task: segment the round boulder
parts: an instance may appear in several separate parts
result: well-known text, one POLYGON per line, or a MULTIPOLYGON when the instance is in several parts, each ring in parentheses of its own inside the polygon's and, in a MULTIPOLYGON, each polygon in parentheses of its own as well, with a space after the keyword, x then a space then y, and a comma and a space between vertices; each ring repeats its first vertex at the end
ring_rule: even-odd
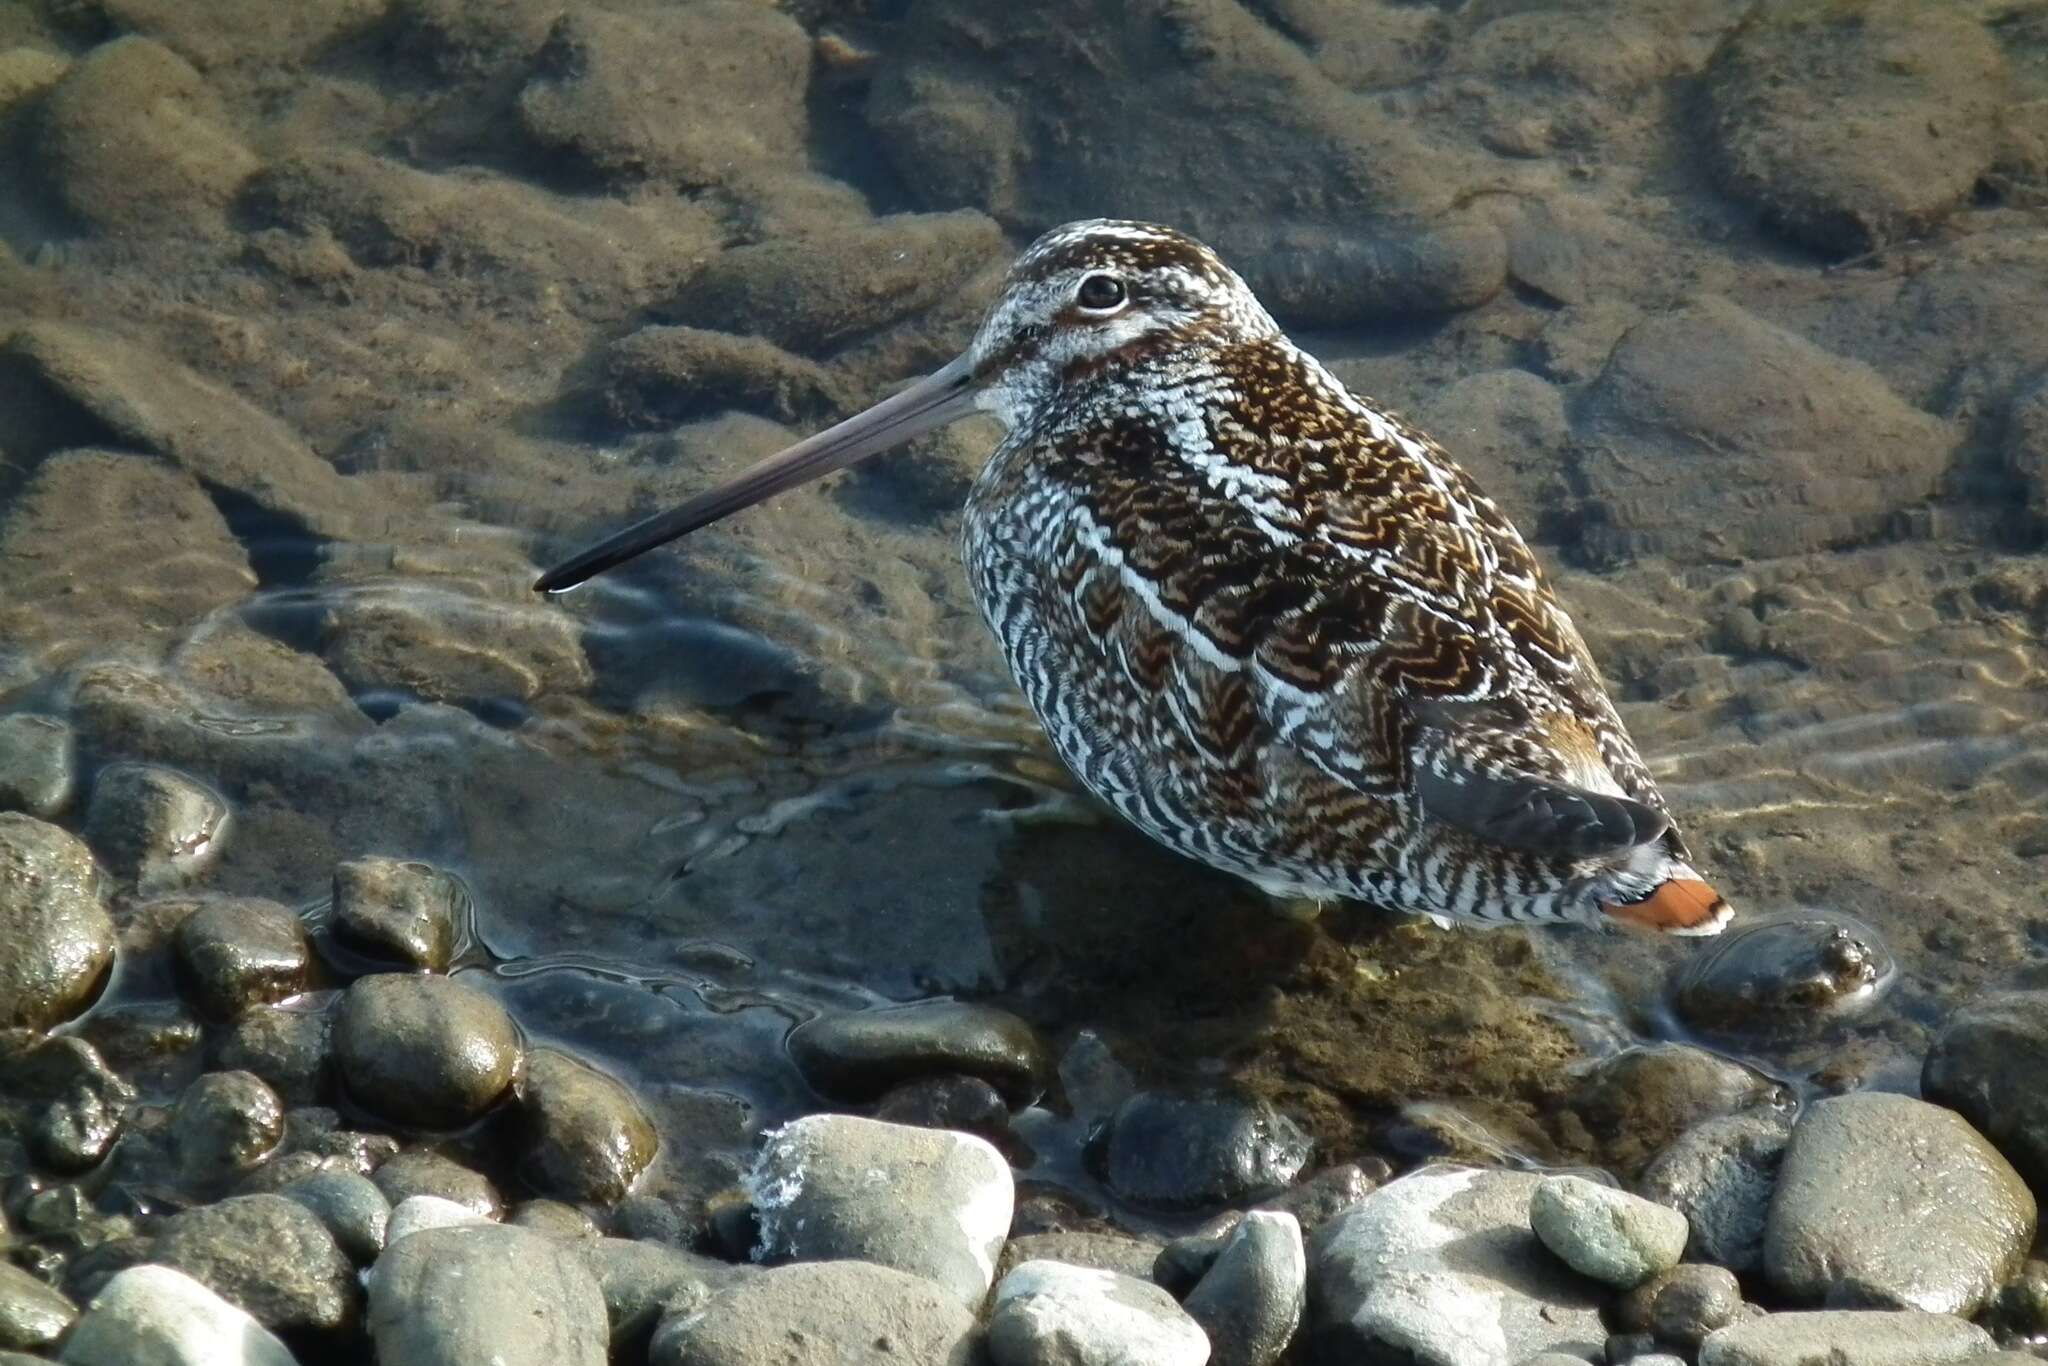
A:
POLYGON ((101 899, 98 870, 87 847, 67 832, 26 815, 0 812, 0 1027, 47 1028, 73 1016, 86 1004, 114 957, 116 935, 113 923, 101 899))
POLYGON ((347 991, 333 1026, 333 1046, 345 1085, 357 1102, 395 1122, 424 1129, 455 1129, 480 1116, 509 1092, 522 1070, 523 1046, 517 1027, 501 1005, 483 993, 446 978, 383 973, 357 980, 347 991))

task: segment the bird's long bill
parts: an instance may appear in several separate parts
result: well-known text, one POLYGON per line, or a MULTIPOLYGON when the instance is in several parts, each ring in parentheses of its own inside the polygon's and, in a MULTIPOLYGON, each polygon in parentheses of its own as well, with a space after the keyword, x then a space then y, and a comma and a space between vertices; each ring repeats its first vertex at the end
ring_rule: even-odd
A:
POLYGON ((953 422, 974 410, 976 386, 969 358, 964 355, 901 392, 762 461, 724 483, 673 508, 634 525, 582 551, 543 574, 534 585, 537 592, 564 591, 645 552, 719 520, 778 493, 897 446, 921 434, 953 422))

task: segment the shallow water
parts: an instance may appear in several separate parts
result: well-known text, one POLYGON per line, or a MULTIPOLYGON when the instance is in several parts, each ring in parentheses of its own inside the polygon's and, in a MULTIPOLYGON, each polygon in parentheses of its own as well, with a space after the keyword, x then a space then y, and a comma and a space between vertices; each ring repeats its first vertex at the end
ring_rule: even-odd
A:
MULTIPOLYGON (((670 1141, 653 1189, 699 1195, 728 1178, 761 1129, 815 1107, 781 1041, 816 1012, 948 994, 1009 1006, 1063 1047, 1090 1029, 1146 1084, 1247 1090, 1302 1116, 1331 1157, 1471 1146, 1547 1163, 1612 1156, 1561 1117, 1585 1063, 1647 1039, 1695 1039, 1810 1092, 1864 1084, 1912 1091, 1930 1028, 1982 991, 2048 982, 2047 562, 2039 555, 2048 477, 2048 7, 2011 0, 1952 7, 1997 59, 1987 113, 1970 72, 1941 66, 1814 93, 1908 125, 1921 105, 1958 124, 1959 188, 1880 186, 1866 243, 1798 201, 1801 174, 1743 178, 1737 3, 1370 5, 1042 5, 1000 21, 958 4, 611 5, 561 27, 545 0, 479 9, 385 0, 268 5, 13 0, 0 21, 0 313, 0 561, 0 709, 67 717, 85 766, 138 758, 180 767, 227 797, 237 826, 201 889, 275 897, 318 919, 336 861, 373 852, 426 860, 459 875, 475 901, 464 975, 501 996, 530 1036, 560 1041, 634 1084, 670 1141), (1080 213, 1156 216, 1209 235, 1348 383, 1415 417, 1474 471, 1538 545, 1706 868, 1744 915, 1852 915, 1897 969, 1858 1011, 1789 1009, 1759 1032, 1689 1023, 1670 996, 1696 945, 1574 930, 1446 935, 1354 906, 1291 922, 1248 889, 1172 858, 1079 796, 1023 709, 968 598, 955 551, 960 500, 994 433, 978 426, 777 501, 554 602, 529 595, 535 566, 746 463, 957 351, 1012 251, 1046 225, 1080 213), (741 62, 743 86, 641 107, 685 41, 741 62), (673 324, 771 339, 729 364, 678 349, 673 324), (142 457, 176 486, 140 485, 128 460, 58 478, 54 462, 79 447, 142 457), (154 45, 142 66, 110 69, 106 40, 135 33, 154 45)), ((1060 1096, 1033 1120, 1046 1178, 1096 1197, 1060 1096)), ((1841 147, 1795 148, 1818 183, 1855 179, 1841 147)), ((115 976, 100 1011, 159 989, 115 976)))

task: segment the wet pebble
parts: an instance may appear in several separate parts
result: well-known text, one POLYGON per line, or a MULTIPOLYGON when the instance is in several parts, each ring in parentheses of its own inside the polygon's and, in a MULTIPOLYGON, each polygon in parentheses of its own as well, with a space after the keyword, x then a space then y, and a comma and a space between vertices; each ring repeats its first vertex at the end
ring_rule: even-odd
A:
POLYGON ((352 1171, 329 1169, 310 1173, 282 1187, 277 1193, 304 1206, 318 1216, 343 1252, 359 1266, 371 1263, 384 1248, 392 1213, 390 1202, 368 1177, 352 1171))
POLYGON ((1030 1104, 1042 1094, 1053 1072, 1052 1059, 1034 1028, 1008 1011, 973 1003, 937 1001, 820 1016, 801 1024, 788 1035, 788 1051, 809 1086, 830 1101, 855 1104, 871 1102, 904 1083, 939 1075, 958 1074, 981 1078, 997 1088, 1012 1107, 1030 1104))
POLYGON ((39 1042, 0 1063, 0 1086, 10 1096, 30 1103, 26 1130, 33 1154, 59 1173, 81 1172, 96 1165, 105 1157, 121 1133, 137 1095, 135 1088, 112 1071, 92 1044, 78 1037, 60 1036, 39 1042))
POLYGON ((382 973, 358 980, 349 987, 335 1020, 332 1046, 350 1096, 368 1109, 398 1123, 426 1129, 454 1129, 482 1115, 510 1090, 521 1069, 522 1047, 517 1028, 502 1006, 482 992, 445 978, 382 973))
POLYGON ((609 1334, 601 1286, 572 1247, 520 1229, 494 1225, 433 1228, 392 1240, 368 1273, 368 1324, 378 1360, 417 1366, 460 1366, 488 1360, 498 1366, 606 1366, 609 1334))
POLYGON ((666 1317, 655 1331, 647 1359, 650 1366, 755 1366, 772 1361, 781 1366, 836 1366, 878 1355, 885 1341, 890 1358, 934 1366, 967 1366, 979 1359, 975 1316, 952 1293, 922 1277, 856 1259, 784 1265, 744 1279, 714 1295, 701 1310, 666 1317))
POLYGON ((1014 1200, 1013 1179, 1007 1163, 988 1142, 968 1135, 894 1125, 849 1116, 827 1114, 804 1117, 771 1133, 746 1182, 760 1223, 759 1255, 764 1258, 810 1260, 852 1256, 930 1278, 973 1307, 983 1300, 993 1279, 996 1260, 1010 1226, 1014 1200))
POLYGON ((1806 0, 1761 11, 1757 22, 1739 26, 1717 54, 1704 79, 1711 141, 1720 175, 1732 194, 1756 205, 1773 225, 1800 242, 1847 255, 1927 230, 1964 205, 1996 154, 2004 64, 1997 44, 1983 26, 1961 10, 1909 0, 1884 0, 1847 9, 1806 0))
POLYGON ((340 933, 371 952, 429 972, 443 972, 448 967, 467 917, 470 898, 466 887, 453 875, 424 863, 373 856, 344 862, 336 866, 333 879, 333 922, 340 933))
POLYGON ((2002 1151, 2038 1196, 2048 1192, 2048 1090, 2040 1082, 2048 1073, 2048 990, 1995 994, 1957 1011, 1945 1025, 1926 1058, 1921 1075, 1922 1093, 1930 1100, 1958 1111, 2002 1151))
POLYGON ((1997 1292, 1979 1319, 2005 1340, 2037 1343, 2048 1342, 2048 1261, 2036 1258, 2026 1262, 2020 1271, 1997 1292))
POLYGON ((0 810, 17 810, 39 818, 48 818, 61 811, 70 799, 75 783, 74 739, 71 727, 60 718, 22 713, 0 716, 0 810))
POLYGON ((542 1189, 571 1201, 611 1204, 618 1202, 653 1158, 658 1142, 655 1130, 633 1094, 617 1080, 568 1055, 552 1049, 530 1051, 518 1103, 525 1139, 526 1161, 535 1183, 542 1189))
POLYGON ((1775 1038, 1809 1037, 1869 1010, 1896 977, 1896 962, 1875 931, 1846 915, 1808 912, 1753 920, 1720 937, 1704 952, 1690 957, 1676 985, 1675 1002, 1679 1015, 1697 1030, 1724 1035, 1775 1038))
POLYGON ((201 1043, 204 1026, 183 1002, 171 1000, 103 1004, 80 1024, 79 1035, 97 1047, 107 1062, 117 1067, 131 1067, 161 1062, 201 1043))
POLYGON ((1542 1178, 1531 1196, 1530 1225, 1543 1245, 1581 1274, 1622 1289, 1630 1289, 1678 1264, 1687 1243, 1688 1227, 1684 1216, 1675 1210, 1579 1176, 1561 1175, 1542 1178))
POLYGON ((1911 1311, 1835 1311, 1763 1314, 1717 1330, 1702 1343, 1698 1366, 1809 1366, 1813 1363, 1849 1362, 1859 1366, 1936 1366, 1965 1361, 1993 1349, 1993 1341, 1983 1329, 1952 1315, 1911 1311))
POLYGON ((0 1262, 0 1348, 43 1349, 56 1342, 78 1316, 78 1310, 66 1296, 11 1263, 0 1262))
POLYGON ((257 1166, 278 1147, 284 1131, 284 1106, 277 1094, 250 1072, 209 1072, 194 1080, 180 1096, 174 1110, 170 1130, 171 1142, 184 1180, 202 1189, 222 1187, 257 1166))
POLYGON ((1772 1109, 1708 1119, 1685 1132, 1647 1165, 1636 1184, 1637 1194, 1681 1211, 1689 1223, 1688 1255, 1745 1273, 1761 1270, 1765 1220, 1792 1124, 1789 1114, 1772 1109))
POLYGON ((232 1020, 251 1007, 283 1001, 303 989, 309 954, 299 916, 276 902, 258 898, 233 898, 207 902, 180 923, 173 939, 182 978, 195 1004, 214 1020, 232 1020))
POLYGON ((250 1072, 272 1087, 289 1104, 309 1104, 320 1100, 326 1088, 331 1019, 327 1011, 263 1007, 246 1010, 232 1024, 210 1033, 207 1060, 217 1070, 250 1072))
POLYGON ((884 1122, 973 1133, 1000 1145, 1010 1139, 1010 1111, 1000 1092, 982 1078, 963 1076, 929 1077, 904 1084, 887 1093, 875 1105, 871 1116, 884 1122))
POLYGON ((297 1366, 296 1358, 282 1342, 249 1314, 188 1275, 166 1265, 134 1265, 114 1275, 98 1293, 74 1327, 58 1359, 67 1366, 297 1366))
POLYGON ((1304 1307, 1306 1266, 1300 1226, 1291 1214, 1252 1210, 1224 1240, 1214 1260, 1182 1305, 1211 1343, 1210 1366, 1270 1366, 1288 1346, 1299 1325, 1304 1307))
POLYGON ((1637 1287, 1617 1301, 1613 1317, 1625 1330, 1650 1332, 1660 1342, 1694 1348, 1706 1335, 1740 1318, 1745 1311, 1740 1286, 1732 1272, 1722 1267, 1703 1263, 1683 1263, 1637 1287))
POLYGON ((485 1218, 497 1218, 505 1206, 495 1186, 484 1176, 440 1154, 422 1149, 401 1152, 378 1166, 372 1175, 374 1182, 395 1207, 412 1195, 431 1195, 454 1202, 485 1218))
POLYGON ((226 803, 213 790, 174 770, 153 764, 119 763, 102 770, 93 783, 84 830, 87 840, 117 877, 144 894, 183 886, 203 875, 217 861, 232 824, 226 803))
POLYGON ((1209 1344, 1200 1326, 1167 1293, 1149 1282, 1093 1268, 1073 1267, 1050 1261, 1031 1261, 1009 1272, 996 1288, 988 1323, 988 1353, 993 1366, 1113 1366, 1136 1359, 1152 1366, 1202 1366, 1209 1357, 1209 1344))
POLYGON ((1799 1119, 1787 1147, 1765 1229, 1764 1267, 1771 1286, 1796 1303, 1844 1307, 1909 1308, 1970 1315, 2019 1267, 2036 1231, 2036 1200, 2003 1157, 1957 1113, 1897 1094, 1865 1092, 1814 1102, 1799 1119))
POLYGON ((151 1260, 181 1270, 252 1314, 264 1327, 283 1332, 338 1333, 357 1318, 357 1294, 353 1269, 317 1215, 299 1203, 274 1194, 236 1196, 167 1218, 150 1252, 151 1260))
POLYGON ((59 828, 20 813, 0 813, 0 1028, 18 1026, 41 1030, 77 1014, 99 984, 115 953, 115 927, 100 897, 98 869, 87 846, 59 828))
POLYGON ((1261 1198, 1289 1185, 1313 1153, 1313 1141, 1295 1122, 1263 1102, 1180 1098, 1146 1092, 1134 1096, 1119 1106, 1111 1122, 1104 1161, 1107 1183, 1123 1198, 1157 1209, 1184 1209, 1261 1198))
POLYGON ((1580 1350, 1605 1338, 1593 1289, 1544 1251, 1529 1228, 1528 1211, 1539 1177, 1525 1172, 1434 1165, 1389 1183, 1321 1229, 1308 1250, 1310 1329, 1317 1359, 1345 1360, 1410 1352, 1420 1361, 1459 1363, 1472 1359, 1472 1342, 1490 1343, 1483 1359, 1510 1362, 1550 1349, 1580 1350))
POLYGON ((463 1227, 494 1222, 470 1206, 442 1197, 430 1195, 411 1195, 400 1200, 392 1207, 385 1229, 385 1246, 427 1230, 448 1227, 463 1227))

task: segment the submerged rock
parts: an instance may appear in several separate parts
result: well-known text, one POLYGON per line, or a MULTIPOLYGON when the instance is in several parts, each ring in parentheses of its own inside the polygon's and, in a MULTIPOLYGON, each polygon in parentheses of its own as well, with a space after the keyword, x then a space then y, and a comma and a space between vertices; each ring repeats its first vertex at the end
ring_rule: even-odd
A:
POLYGON ((1757 1070, 1699 1048, 1681 1044, 1658 1044, 1628 1048, 1598 1062, 1586 1072, 1572 1092, 1571 1102, 1590 1132, 1604 1142, 1611 1165, 1630 1171, 1693 1125, 1711 1117, 1790 1102, 1786 1090, 1757 1070))
POLYGON ((634 13, 573 8, 554 24, 518 102, 520 123, 534 142, 574 154, 596 175, 614 182, 657 180, 697 189, 767 165, 803 166, 807 118, 804 104, 810 64, 810 39, 794 20, 773 10, 729 0, 634 13))
POLYGON ((1177 1098, 1144 1091, 1121 1104, 1111 1121, 1105 1163, 1108 1184, 1120 1195, 1136 1203, 1164 1209, 1184 1209, 1261 1198, 1289 1185, 1313 1154, 1313 1140, 1294 1121, 1267 1104, 1220 1099, 1177 1098))
POLYGON ((1697 1029, 1723 1035, 1775 1038, 1809 1037, 1864 1013, 1877 1002, 1896 977, 1896 961, 1874 928, 1839 913, 1801 912, 1748 920, 1687 961, 1676 986, 1675 1003, 1681 1018, 1697 1029))
POLYGON ((333 1030, 334 1049, 344 1081, 355 1100, 397 1122, 428 1129, 456 1128, 477 1117, 509 1093, 522 1068, 523 1048, 516 1025, 498 1002, 483 993, 449 979, 393 973, 362 978, 350 986, 336 1017, 333 1030))
POLYGON ((1582 540, 1594 556, 1664 555, 1682 564, 1787 555, 1852 543, 1882 533, 1898 510, 1933 493, 1959 438, 1946 423, 1903 402, 1870 367, 1824 350, 1719 298, 1705 297, 1641 322, 1626 332, 1577 406, 1575 429, 1580 445, 1579 471, 1590 503, 1582 540), (1676 498, 1698 513, 1680 529, 1667 514, 1676 498))
POLYGON ((770 1134, 747 1182, 760 1223, 760 1258, 812 1260, 853 1257, 926 1276, 970 1306, 979 1305, 993 1280, 996 1260, 1010 1226, 1014 1197, 1010 1167, 988 1142, 966 1135, 894 1125, 844 1115, 820 1114, 799 1119, 770 1134))
POLYGON ((9 1100, 27 1103, 26 1123, 19 1125, 35 1158, 61 1173, 81 1172, 96 1165, 107 1155, 124 1129, 137 1094, 136 1089, 111 1070, 95 1047, 80 1037, 60 1036, 45 1039, 0 1060, 0 1088, 9 1100))
POLYGON ((1508 1366, 1543 1350, 1596 1353, 1607 1340, 1591 1285, 1557 1263, 1539 1244, 1528 1223, 1529 1202, 1541 1178, 1528 1172, 1450 1167, 1427 1167, 1386 1185, 1326 1225, 1312 1242, 1308 1255, 1312 1342, 1319 1355, 1343 1359, 1406 1351, 1419 1366, 1508 1366))
POLYGON ((102 770, 93 784, 84 834, 111 871, 144 895, 176 888, 202 877, 218 860, 231 826, 230 810, 218 793, 184 774, 155 764, 119 763, 102 770))
POLYGON ((47 96, 37 144, 38 159, 69 212, 101 233, 180 233, 215 236, 226 229, 225 211, 240 187, 258 167, 257 158, 228 125, 221 104, 196 70, 169 49, 146 38, 131 36, 104 43, 73 65, 47 96))
POLYGON ((368 1274, 368 1325, 379 1361, 417 1363, 421 1366, 490 1361, 499 1366, 604 1366, 608 1359, 608 1322, 601 1287, 572 1246, 519 1229, 493 1225, 433 1228, 393 1240, 368 1274))
POLYGON ((445 972, 452 958, 460 935, 466 930, 470 901, 466 887, 455 876, 424 863, 381 857, 348 860, 336 866, 333 881, 333 905, 336 928, 355 942, 379 954, 430 972, 445 972))
POLYGON ((772 1361, 781 1366, 841 1366, 886 1349, 890 1356, 922 1366, 969 1366, 980 1357, 976 1318, 952 1293, 922 1277, 857 1260, 836 1260, 779 1267, 745 1279, 713 1296, 701 1310, 670 1317, 657 1329, 647 1358, 651 1366, 755 1366, 772 1361))
POLYGON ((938 1001, 819 1016, 800 1025, 789 1034, 788 1049, 808 1085, 827 1099, 850 1103, 870 1103, 902 1083, 936 1075, 959 1074, 982 1078, 997 1087, 1011 1106, 1029 1105, 1042 1094, 1053 1072, 1052 1060, 1037 1032, 1024 1020, 998 1008, 970 1003, 938 1001))
POLYGON ((988 1322, 988 1353, 994 1366, 1114 1366, 1137 1359, 1151 1366, 1204 1366, 1211 1347, 1201 1327, 1164 1291, 1148 1282, 1098 1269, 1068 1266, 1052 1261, 1030 1261, 1009 1272, 997 1286, 988 1322))
POLYGON ((115 1274, 95 1297, 66 1340, 59 1358, 66 1366, 298 1366, 292 1351, 252 1316, 191 1277, 171 1267, 151 1264, 130 1267, 115 1274))
POLYGON ((48 1028, 76 1014, 100 983, 115 953, 115 927, 100 897, 98 869, 87 846, 65 831, 28 816, 0 812, 0 1027, 48 1028))
POLYGON ((2036 1230, 2036 1200, 1999 1153, 1955 1112, 1896 1094, 1864 1092, 1815 1102, 1792 1130, 1766 1226, 1763 1262, 1772 1287, 1799 1303, 1846 1307, 1912 1308, 1938 1313, 1972 1314, 2021 1264, 2036 1230))
POLYGON ((42 819, 57 814, 69 802, 75 783, 75 760, 72 727, 60 718, 24 713, 0 716, 0 810, 17 810, 42 819))
POLYGON ((1821 0, 1775 4, 1738 28, 1715 56, 1704 81, 1716 167, 1732 194, 1756 205, 1773 226, 1807 245, 1849 255, 1926 231, 1963 206, 1997 155, 2006 71, 1998 44, 1983 25, 1963 10, 1899 0, 1844 6, 1821 0))

